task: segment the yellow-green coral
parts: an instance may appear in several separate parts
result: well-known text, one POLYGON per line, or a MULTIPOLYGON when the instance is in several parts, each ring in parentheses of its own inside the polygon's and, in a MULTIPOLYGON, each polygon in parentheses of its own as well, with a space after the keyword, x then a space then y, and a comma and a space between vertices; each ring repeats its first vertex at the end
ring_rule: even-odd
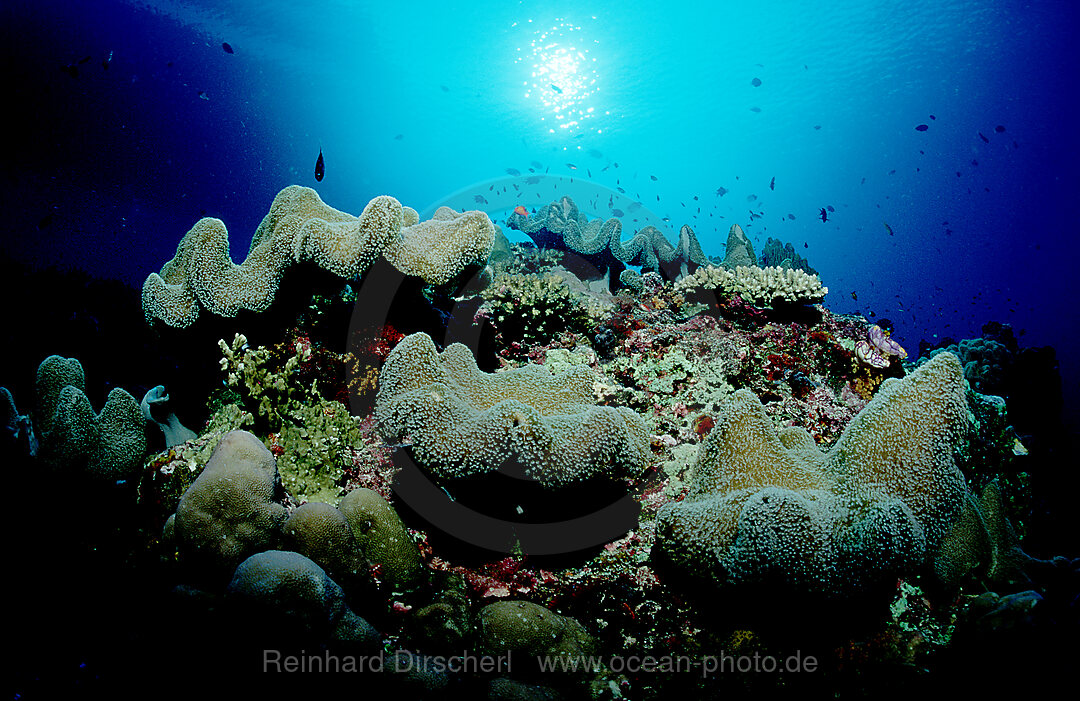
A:
POLYGON ((299 500, 336 503, 341 491, 338 483, 348 462, 346 448, 363 443, 357 423, 343 404, 320 397, 313 385, 301 384, 294 373, 298 366, 310 357, 310 347, 298 343, 293 354, 278 371, 272 368, 270 351, 264 347, 248 348, 245 336, 238 334, 231 344, 218 341, 223 354, 221 366, 229 386, 239 392, 243 404, 262 421, 269 433, 266 444, 279 449, 278 466, 286 489, 299 500))
POLYGON ((872 402, 854 419, 828 455, 821 452, 806 430, 788 427, 778 433, 757 398, 747 390, 738 391, 700 449, 686 500, 664 506, 658 517, 660 550, 679 570, 695 575, 702 573, 719 586, 780 581, 797 590, 833 595, 848 592, 931 564, 962 513, 968 497, 967 486, 951 455, 969 426, 962 368, 954 355, 942 354, 906 379, 887 379, 872 402))
POLYGON ((480 372, 471 351, 462 344, 452 344, 439 354, 429 336, 421 332, 406 337, 393 349, 381 372, 375 415, 379 431, 386 440, 397 442, 409 436, 416 461, 443 478, 463 477, 506 468, 521 470, 549 488, 601 474, 627 476, 643 469, 650 444, 643 421, 630 409, 592 406, 594 374, 588 367, 578 367, 553 377, 545 367, 534 365, 494 374, 480 372))

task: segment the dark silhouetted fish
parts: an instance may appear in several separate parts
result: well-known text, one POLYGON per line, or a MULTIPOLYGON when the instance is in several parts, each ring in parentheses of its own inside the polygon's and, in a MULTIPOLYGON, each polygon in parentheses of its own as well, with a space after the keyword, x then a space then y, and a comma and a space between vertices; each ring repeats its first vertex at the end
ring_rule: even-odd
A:
POLYGON ((753 112, 755 113, 759 113, 762 111, 760 107, 755 106, 748 109, 753 112))
POLYGON ((929 117, 932 120, 936 120, 936 116, 932 114, 930 114, 929 117))
POLYGON ((825 208, 821 208, 820 211, 819 215, 822 221, 823 222, 827 222, 827 211, 825 208))
POLYGON ((324 176, 325 169, 323 152, 320 147, 320 151, 314 169, 314 174, 316 181, 321 182, 324 176))
POLYGON ((402 134, 398 134, 393 138, 396 140, 402 140, 404 135, 402 134))
POLYGON ((858 299, 856 291, 852 291, 851 294, 851 296, 854 301, 858 301, 858 299))
POLYGON ((478 194, 474 196, 474 202, 478 203, 487 204, 488 202, 484 196, 478 194))
POLYGON ((978 132, 978 136, 986 143, 989 143, 989 139, 984 135, 980 132, 978 132))
POLYGON ((927 131, 928 129, 928 125, 926 124, 920 124, 915 127, 915 130, 920 131, 927 131))
POLYGON ((1006 127, 1002 125, 999 125, 995 126, 995 132, 998 133, 1003 133, 1006 131, 1006 127))
POLYGON ((209 101, 209 97, 206 91, 199 91, 197 96, 201 99, 209 101))
POLYGON ((813 129, 814 128, 815 130, 819 130, 823 127, 820 125, 814 125, 813 129))
POLYGON ((755 77, 751 80, 751 85, 755 87, 759 87, 762 83, 762 82, 759 78, 755 77))
POLYGON ((521 175, 520 171, 514 168, 506 168, 505 171, 508 175, 515 176, 519 176, 521 175))
POLYGON ((554 84, 550 84, 550 88, 555 92, 559 94, 563 93, 562 89, 557 86, 554 84))
POLYGON ((616 186, 618 187, 616 188, 620 193, 625 194, 626 194, 626 190, 620 186, 616 186))
POLYGON ((834 213, 835 211, 834 207, 831 205, 827 205, 826 208, 830 213, 834 213))
POLYGON ((566 165, 569 169, 573 170, 577 170, 577 166, 572 163, 566 163, 566 165))
POLYGON ((102 61, 102 66, 103 70, 108 70, 112 60, 114 54, 112 50, 110 50, 107 55, 102 61))
POLYGON ((772 177, 772 178, 769 185, 770 190, 775 190, 775 177, 772 177))
POLYGON ((890 236, 894 235, 894 233, 891 227, 887 222, 883 222, 883 224, 887 231, 890 236))
POLYGON ((444 85, 440 85, 440 89, 444 92, 449 92, 449 88, 448 87, 444 85))
POLYGON ((612 210, 612 214, 616 217, 620 217, 624 216, 624 212, 621 209, 615 208, 613 209, 612 210))
POLYGON ((788 215, 787 213, 787 218, 790 220, 795 220, 796 218, 794 214, 789 213, 788 215))
POLYGON ((652 181, 656 181, 658 180, 657 176, 653 175, 650 175, 650 177, 652 181))
POLYGON ((715 194, 722 197, 723 196, 729 192, 729 190, 721 186, 717 189, 715 194))
POLYGON ((226 42, 222 42, 221 46, 224 51, 229 54, 233 54, 234 52, 233 48, 230 44, 226 42))

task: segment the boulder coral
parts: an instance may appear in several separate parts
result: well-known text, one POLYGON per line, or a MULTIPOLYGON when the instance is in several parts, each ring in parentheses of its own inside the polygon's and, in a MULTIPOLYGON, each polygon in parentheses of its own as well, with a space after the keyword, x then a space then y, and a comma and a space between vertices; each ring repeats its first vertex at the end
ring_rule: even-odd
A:
POLYGON ((341 501, 339 508, 352 532, 359 549, 370 563, 381 568, 378 577, 397 589, 406 588, 416 583, 421 570, 419 550, 407 531, 400 517, 383 497, 371 489, 359 488, 348 492, 341 501))
POLYGON ((429 283, 442 284, 469 263, 484 264, 494 241, 494 227, 483 212, 449 213, 439 211, 436 220, 421 223, 415 211, 403 206, 393 197, 379 196, 369 201, 359 218, 326 205, 313 189, 291 185, 278 193, 255 233, 245 261, 236 265, 229 256, 229 236, 222 220, 203 217, 182 239, 172 260, 146 278, 142 292, 143 309, 148 321, 156 319, 174 327, 186 327, 197 321, 201 308, 222 316, 234 316, 242 309, 263 312, 272 304, 284 271, 293 264, 309 262, 343 278, 353 278, 366 270, 384 252, 404 273, 423 277, 429 283))
POLYGON ((908 377, 885 380, 875 398, 854 418, 837 443, 826 455, 804 429, 793 427, 777 431, 757 397, 747 390, 738 390, 700 449, 687 498, 664 506, 658 514, 658 550, 675 569, 689 577, 703 577, 717 588, 768 584, 811 595, 841 596, 933 566, 968 501, 968 489, 952 455, 969 428, 963 371, 955 355, 942 354, 908 377))
POLYGON ((530 476, 545 487, 553 488, 599 475, 627 477, 643 469, 649 449, 649 441, 644 421, 630 409, 593 405, 593 386, 596 379, 589 367, 578 367, 553 375, 543 366, 533 365, 493 374, 480 371, 469 348, 456 342, 439 354, 431 338, 422 332, 405 337, 390 354, 380 374, 375 413, 378 430, 391 443, 411 437, 413 458, 436 476, 448 479, 472 476, 504 468, 530 476))
POLYGON ((766 306, 778 303, 797 304, 809 304, 822 302, 829 289, 822 285, 819 277, 797 269, 773 267, 760 268, 740 265, 731 270, 725 267, 708 266, 699 268, 693 273, 675 284, 675 291, 688 296, 699 294, 703 291, 711 291, 728 296, 738 294, 747 302, 759 306, 766 306))
POLYGON ((314 561, 296 552, 272 550, 251 555, 237 567, 227 590, 231 602, 244 604, 247 611, 255 617, 257 626, 282 634, 281 622, 318 640, 349 644, 372 651, 377 650, 381 640, 377 631, 347 605, 344 591, 314 561))
POLYGON ((251 555, 275 547, 288 514, 283 503, 285 496, 273 456, 257 437, 247 431, 231 431, 221 438, 202 472, 181 497, 175 514, 166 524, 165 529, 177 546, 183 561, 209 575, 227 578, 240 562, 251 555))

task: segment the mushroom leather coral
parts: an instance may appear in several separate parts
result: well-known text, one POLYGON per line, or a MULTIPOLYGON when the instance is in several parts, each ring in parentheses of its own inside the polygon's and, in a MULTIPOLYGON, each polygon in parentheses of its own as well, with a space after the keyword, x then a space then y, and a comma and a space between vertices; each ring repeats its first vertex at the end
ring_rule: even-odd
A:
POLYGON ((825 455, 805 430, 794 427, 777 431, 757 397, 747 390, 738 391, 700 449, 688 498, 664 506, 658 515, 658 542, 661 552, 677 570, 691 577, 703 576, 718 588, 759 583, 779 584, 799 592, 840 596, 934 564, 947 536, 960 519, 968 499, 968 489, 951 453, 969 426, 962 369, 955 355, 943 353, 907 378, 886 380, 873 400, 852 421, 836 445, 825 455))
POLYGON ((405 274, 418 275, 433 284, 443 284, 469 264, 483 264, 494 243, 494 226, 483 212, 438 212, 435 220, 420 223, 416 212, 388 196, 374 197, 358 217, 327 206, 313 189, 292 185, 279 192, 255 233, 246 259, 239 265, 230 260, 228 234, 223 221, 203 217, 182 239, 172 260, 146 278, 141 295, 147 321, 158 319, 173 327, 187 327, 197 319, 201 309, 224 316, 234 316, 242 309, 263 312, 273 301, 284 271, 291 265, 307 261, 346 279, 363 273, 382 253, 405 274))
POLYGON ((601 474, 626 477, 644 467, 649 443, 644 421, 630 409, 593 405, 593 377, 591 369, 581 366, 555 376, 538 364, 494 374, 480 372, 469 348, 456 342, 438 354, 431 338, 422 332, 405 337, 390 354, 380 374, 375 416, 380 433, 390 442, 412 437, 412 453, 418 463, 442 478, 466 477, 507 467, 517 467, 546 487, 555 487, 601 474))

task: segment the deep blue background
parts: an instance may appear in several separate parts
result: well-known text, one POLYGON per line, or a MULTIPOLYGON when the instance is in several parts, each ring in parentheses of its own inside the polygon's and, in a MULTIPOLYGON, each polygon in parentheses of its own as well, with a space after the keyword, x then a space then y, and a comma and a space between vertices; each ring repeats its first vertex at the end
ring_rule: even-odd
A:
MULTIPOLYGON (((759 245, 770 235, 796 244, 830 288, 827 307, 890 318, 899 341, 913 352, 921 339, 978 337, 981 324, 994 319, 1024 330, 1022 346, 1054 344, 1061 360, 1067 403, 1080 385, 1075 306, 1077 253, 1080 62, 1074 40, 1080 12, 1073 2, 848 2, 679 3, 489 2, 458 9, 437 3, 259 2, 76 2, 4 0, 0 12, 9 130, 3 161, 4 253, 38 265, 69 265, 137 286, 171 256, 179 239, 201 215, 218 216, 228 225, 238 260, 277 190, 293 182, 314 187, 333 206, 358 214, 371 196, 387 193, 422 211, 454 194, 500 220, 516 201, 544 204, 562 193, 622 189, 654 217, 694 227, 708 253, 721 254, 728 227, 739 222, 759 245), (576 180, 538 186, 513 201, 492 196, 491 181, 528 168, 576 180), (534 47, 574 48, 581 80, 535 75, 534 47), (594 112, 566 130, 545 98, 594 112), (316 184, 311 170, 321 147, 326 158, 326 179, 316 184), (827 204, 836 209, 825 224, 816 215, 827 204)), ((592 215, 611 216, 602 194, 592 215)), ((642 224, 626 217, 624 233, 642 224)))

